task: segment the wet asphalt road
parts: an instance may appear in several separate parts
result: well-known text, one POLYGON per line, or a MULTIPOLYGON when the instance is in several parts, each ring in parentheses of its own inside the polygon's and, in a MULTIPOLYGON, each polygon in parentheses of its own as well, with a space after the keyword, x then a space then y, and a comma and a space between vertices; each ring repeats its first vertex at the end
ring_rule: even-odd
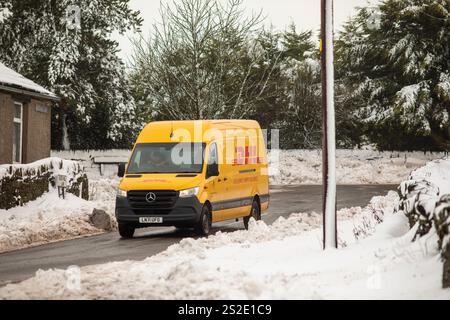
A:
MULTIPOLYGON (((38 269, 66 268, 72 265, 82 266, 116 261, 131 260, 140 260, 163 251, 169 246, 180 241, 183 237, 196 237, 192 232, 176 230, 172 228, 151 228, 138 230, 134 239, 128 240, 122 240, 117 232, 61 242, 0 254, 0 286, 10 283, 24 280, 34 275, 38 269)), ((295 212, 321 212, 322 186, 303 186, 277 186, 271 187, 271 200, 269 212, 264 214, 263 219, 266 223, 271 224, 280 216, 286 217, 295 212)), ((395 190, 396 186, 392 185, 354 185, 337 186, 338 209, 356 206, 365 206, 373 196, 384 195, 390 190, 395 190)), ((232 221, 213 225, 213 231, 234 231, 243 228, 243 221, 236 222, 232 221)))

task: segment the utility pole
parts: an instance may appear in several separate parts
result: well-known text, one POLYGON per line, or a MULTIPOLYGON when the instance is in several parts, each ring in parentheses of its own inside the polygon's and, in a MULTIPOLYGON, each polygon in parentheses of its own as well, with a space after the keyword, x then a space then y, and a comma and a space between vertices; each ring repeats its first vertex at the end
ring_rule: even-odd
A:
POLYGON ((333 0, 321 0, 321 59, 322 81, 322 110, 323 118, 322 141, 323 171, 323 229, 324 249, 337 248, 337 228, 336 205, 336 166, 335 162, 336 156, 335 117, 334 94, 334 55, 333 32, 333 0))

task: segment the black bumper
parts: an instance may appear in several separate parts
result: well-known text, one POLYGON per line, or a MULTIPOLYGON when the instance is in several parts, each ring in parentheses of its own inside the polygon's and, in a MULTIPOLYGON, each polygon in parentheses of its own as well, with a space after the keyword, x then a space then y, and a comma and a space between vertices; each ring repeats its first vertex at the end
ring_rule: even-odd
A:
POLYGON ((149 210, 148 214, 145 210, 134 210, 126 197, 116 197, 116 204, 115 215, 118 222, 132 225, 138 228, 142 228, 156 226, 167 226, 188 227, 192 227, 199 223, 203 204, 199 202, 198 197, 178 198, 174 206, 169 210, 161 210, 159 213, 158 210, 149 210), (163 217, 163 223, 153 224, 147 224, 149 223, 142 224, 138 221, 140 217, 163 217))

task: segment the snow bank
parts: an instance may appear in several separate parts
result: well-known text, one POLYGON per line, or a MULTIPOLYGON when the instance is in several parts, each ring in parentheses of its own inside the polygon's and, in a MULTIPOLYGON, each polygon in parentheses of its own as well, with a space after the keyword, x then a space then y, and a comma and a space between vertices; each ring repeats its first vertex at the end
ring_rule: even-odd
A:
POLYGON ((450 194, 450 157, 445 159, 439 159, 428 163, 424 166, 413 171, 410 176, 409 180, 424 180, 432 182, 439 187, 440 194, 450 194))
POLYGON ((61 240, 99 231, 92 227, 89 223, 88 213, 92 212, 93 208, 92 204, 71 194, 67 194, 66 200, 63 200, 58 197, 57 191, 52 191, 33 201, 22 207, 17 207, 7 211, 0 210, 0 252, 26 247, 30 245, 39 245, 56 239, 61 240))
MULTIPOLYGON (((337 160, 336 164, 337 184, 398 184, 407 178, 411 171, 425 165, 428 161, 445 157, 445 153, 402 152, 381 152, 366 150, 337 150, 337 160)), ((321 184, 322 176, 322 155, 320 150, 281 150, 278 164, 272 157, 270 165, 270 183, 276 185, 305 184, 321 184)))
POLYGON ((66 199, 60 199, 55 189, 51 188, 50 191, 39 198, 26 204, 22 207, 16 207, 9 210, 0 210, 0 252, 3 252, 56 241, 71 239, 77 237, 104 232, 92 226, 89 221, 89 217, 94 208, 104 210, 109 214, 115 224, 114 213, 114 202, 118 180, 114 181, 108 180, 99 180, 97 181, 90 181, 90 201, 86 201, 71 194, 66 194, 66 199))
POLYGON ((0 289, 0 299, 76 299, 80 298, 95 299, 337 299, 418 299, 450 299, 450 291, 440 289, 440 274, 441 266, 433 237, 411 242, 413 234, 409 230, 407 219, 401 215, 393 215, 391 209, 397 200, 392 193, 389 197, 378 197, 366 208, 345 209, 339 212, 340 249, 322 251, 321 229, 310 230, 320 225, 317 215, 295 214, 286 219, 281 218, 270 226, 251 220, 249 231, 238 231, 231 233, 218 233, 212 237, 195 240, 190 238, 168 248, 165 252, 141 261, 116 262, 79 268, 73 267, 66 270, 55 269, 37 272, 35 277, 18 284, 10 284, 0 289), (362 240, 356 240, 352 231, 360 222, 359 218, 363 213, 382 210, 383 222, 375 228, 373 234, 362 240))
POLYGON ((82 166, 79 162, 52 157, 29 164, 7 165, 0 165, 0 200, 4 200, 7 205, 0 209, 0 252, 8 251, 55 241, 70 239, 75 237, 102 232, 91 225, 89 218, 94 208, 106 211, 110 216, 115 228, 114 210, 116 190, 119 181, 106 179, 88 181, 82 166), (59 199, 56 188, 51 186, 59 173, 67 177, 66 199, 59 199), (24 203, 23 207, 15 205, 19 202, 24 203), (21 201, 14 201, 15 197, 21 201))

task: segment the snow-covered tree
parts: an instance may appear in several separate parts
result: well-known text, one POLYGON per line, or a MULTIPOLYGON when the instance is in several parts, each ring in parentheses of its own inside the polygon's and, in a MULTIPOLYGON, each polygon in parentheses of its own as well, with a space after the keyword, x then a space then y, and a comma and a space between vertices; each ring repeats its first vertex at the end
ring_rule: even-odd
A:
POLYGON ((429 149, 450 150, 450 18, 449 14, 450 4, 449 0, 385 0, 374 10, 379 11, 379 21, 373 22, 373 8, 361 8, 357 15, 347 23, 337 42, 338 69, 339 77, 353 92, 343 103, 355 110, 368 126, 367 135, 381 148, 397 148, 410 149, 419 147, 429 149))
POLYGON ((249 117, 254 111, 258 102, 264 99, 268 83, 275 67, 276 62, 265 64, 268 60, 256 37, 261 25, 261 15, 245 17, 242 8, 242 0, 230 0, 226 2, 214 0, 181 0, 168 5, 163 4, 161 11, 161 23, 155 25, 150 39, 141 39, 135 43, 133 83, 137 86, 134 91, 139 94, 137 101, 152 110, 148 113, 157 119, 180 119, 235 118, 249 117))
POLYGON ((111 39, 111 34, 116 31, 122 33, 132 28, 139 28, 142 21, 138 13, 129 9, 128 0, 0 0, 0 12, 9 12, 0 22, 0 60, 25 76, 50 89, 63 98, 62 103, 53 109, 52 130, 52 147, 61 149, 63 132, 66 125, 68 130, 71 147, 76 149, 91 148, 104 148, 128 146, 140 125, 135 118, 135 106, 129 88, 122 61, 117 57, 118 44, 111 39))
POLYGON ((280 34, 280 49, 282 53, 282 61, 280 65, 280 77, 278 81, 279 91, 276 104, 279 110, 279 114, 276 125, 281 128, 280 136, 282 148, 315 148, 321 145, 321 116, 320 63, 318 59, 317 48, 312 39, 312 31, 297 32, 294 24, 291 24, 288 29, 280 34))

